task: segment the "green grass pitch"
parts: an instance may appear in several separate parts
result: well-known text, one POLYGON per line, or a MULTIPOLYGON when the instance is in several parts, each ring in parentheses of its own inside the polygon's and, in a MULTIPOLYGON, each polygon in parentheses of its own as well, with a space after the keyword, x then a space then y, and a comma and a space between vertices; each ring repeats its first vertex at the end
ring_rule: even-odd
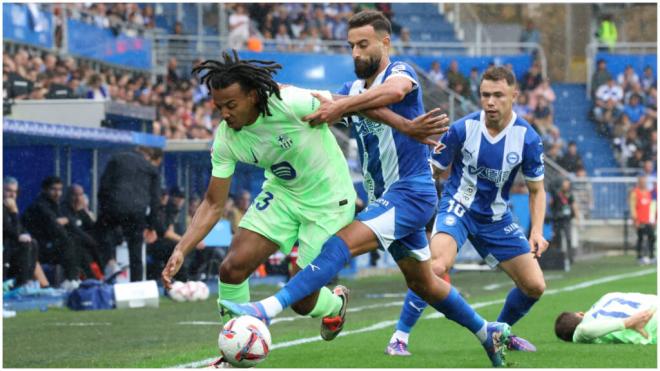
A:
MULTIPOLYGON (((142 309, 75 312, 65 309, 51 309, 46 312, 21 312, 14 318, 3 320, 3 366, 9 368, 97 368, 157 368, 187 365, 217 356, 217 337, 218 331, 215 298, 211 297, 206 302, 176 303, 162 297, 159 309, 142 309)), ((398 317, 405 290, 403 278, 398 274, 341 281, 352 289, 347 323, 343 334, 332 342, 323 342, 319 336, 319 319, 296 318, 290 310, 285 311, 271 327, 274 347, 268 359, 258 366, 265 368, 477 368, 490 367, 490 363, 475 337, 463 328, 443 318, 433 318, 435 311, 428 309, 412 333, 410 347, 413 357, 393 358, 382 354, 398 317)), ((575 263, 571 272, 546 271, 547 292, 527 316, 514 326, 514 332, 532 341, 539 348, 537 353, 506 353, 510 368, 657 368, 657 347, 625 345, 578 345, 561 342, 553 334, 554 317, 562 310, 586 310, 604 293, 614 291, 657 293, 657 272, 655 268, 636 266, 632 256, 603 258, 596 261, 575 263)), ((486 319, 495 320, 501 308, 502 302, 512 283, 502 271, 487 272, 458 272, 452 276, 453 282, 486 319)), ((262 298, 275 291, 276 287, 258 286, 252 288, 253 298, 262 298)))

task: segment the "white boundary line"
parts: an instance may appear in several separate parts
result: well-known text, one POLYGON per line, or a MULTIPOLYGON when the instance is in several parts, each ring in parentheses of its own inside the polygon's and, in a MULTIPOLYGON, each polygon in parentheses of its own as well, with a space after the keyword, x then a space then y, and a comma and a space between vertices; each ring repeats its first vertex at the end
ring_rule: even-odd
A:
MULTIPOLYGON (((596 285, 621 279, 641 276, 656 272, 655 268, 635 272, 609 276, 557 289, 546 290, 544 296, 553 295, 564 292, 569 292, 590 287, 596 285)), ((339 337, 382 329, 396 324, 399 320, 392 320, 388 321, 382 321, 363 328, 342 332, 339 337)), ((316 336, 275 344, 271 348, 271 350, 322 341, 321 336, 316 336)), ((218 358, 216 357, 174 366, 169 368, 198 368, 207 365, 218 358)), ((387 306, 400 306, 403 302, 396 302, 365 306, 349 309, 348 312, 355 312, 377 307, 380 308, 387 306)), ((504 299, 490 301, 471 304, 472 307, 476 309, 496 304, 504 303, 504 299)), ((423 317, 423 319, 430 319, 444 317, 441 313, 435 312, 423 317)), ((290 321, 297 319, 302 319, 305 317, 285 317, 281 320, 290 321)), ((274 318, 273 323, 278 320, 274 318)))

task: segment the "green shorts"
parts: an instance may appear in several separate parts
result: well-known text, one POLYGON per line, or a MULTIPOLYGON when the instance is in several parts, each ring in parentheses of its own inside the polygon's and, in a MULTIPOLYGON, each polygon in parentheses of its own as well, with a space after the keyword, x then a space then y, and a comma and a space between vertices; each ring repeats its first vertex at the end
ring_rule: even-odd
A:
POLYGON ((324 243, 343 227, 351 223, 354 217, 355 203, 355 195, 340 204, 317 208, 304 207, 286 193, 272 189, 264 189, 255 199, 240 222, 239 227, 247 229, 257 233, 276 243, 279 247, 280 251, 286 255, 290 253, 295 242, 299 242, 297 265, 302 268, 306 266, 318 256, 324 243))

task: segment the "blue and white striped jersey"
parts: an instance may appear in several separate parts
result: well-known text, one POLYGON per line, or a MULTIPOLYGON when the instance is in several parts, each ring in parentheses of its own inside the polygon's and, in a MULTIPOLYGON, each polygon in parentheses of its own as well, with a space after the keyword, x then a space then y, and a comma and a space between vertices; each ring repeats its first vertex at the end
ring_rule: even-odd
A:
MULTIPOLYGON (((357 141, 364 178, 364 185, 369 197, 370 203, 380 197, 397 181, 419 179, 420 181, 432 183, 431 171, 428 162, 430 155, 429 147, 416 141, 410 137, 382 123, 373 121, 365 117, 355 115, 348 118, 353 134, 357 141)), ((404 117, 411 119, 425 113, 422 100, 422 93, 415 70, 408 64, 401 62, 393 62, 377 76, 370 88, 381 84, 390 77, 397 76, 408 78, 414 85, 413 90, 407 94, 401 102, 388 106, 391 110, 404 117)), ((348 82, 337 92, 341 95, 357 95, 366 91, 363 80, 359 79, 352 82, 348 82)))
POLYGON ((514 113, 510 122, 496 137, 492 137, 486 129, 483 111, 478 111, 464 117, 451 125, 449 131, 442 136, 441 141, 446 147, 438 154, 432 154, 432 164, 444 170, 453 162, 450 176, 444 188, 442 197, 451 197, 463 205, 473 215, 487 220, 500 221, 509 211, 508 206, 509 192, 518 170, 521 166, 526 181, 541 181, 544 177, 544 164, 542 140, 529 123, 514 113))

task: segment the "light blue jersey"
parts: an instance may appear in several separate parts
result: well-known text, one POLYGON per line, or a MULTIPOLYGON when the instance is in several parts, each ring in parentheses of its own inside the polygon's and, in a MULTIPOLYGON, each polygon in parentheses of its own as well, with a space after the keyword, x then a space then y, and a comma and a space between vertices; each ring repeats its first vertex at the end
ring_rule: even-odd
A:
POLYGON ((514 113, 510 122, 496 137, 492 137, 486 129, 483 111, 472 113, 452 124, 448 132, 440 140, 446 146, 440 153, 432 156, 433 165, 445 170, 452 163, 451 174, 443 191, 442 198, 450 197, 461 205, 473 217, 481 221, 499 221, 509 214, 508 202, 510 188, 520 167, 527 181, 539 181, 544 179, 543 147, 542 140, 529 123, 514 113))
MULTIPOLYGON (((376 236, 381 247, 388 250, 396 260, 409 256, 421 261, 429 259, 430 253, 424 229, 425 224, 432 218, 437 201, 437 197, 429 164, 430 152, 428 145, 422 144, 386 125, 355 114, 348 119, 357 142, 364 176, 364 185, 369 197, 369 205, 355 217, 370 228, 376 236)), ((378 75, 371 86, 365 89, 365 80, 357 80, 345 84, 338 93, 342 95, 357 95, 381 84, 389 78, 396 76, 408 79, 413 83, 413 90, 408 93, 401 102, 388 106, 392 111, 411 120, 424 113, 421 90, 415 71, 408 64, 401 62, 394 62, 378 75)))
MULTIPOLYGON (((369 203, 381 197, 396 181, 421 177, 432 184, 430 169, 427 160, 430 156, 430 150, 428 146, 420 143, 413 139, 384 124, 372 121, 365 117, 354 115, 349 118, 353 134, 357 141, 364 177, 364 185, 369 197, 369 203)), ((425 113, 422 98, 422 94, 415 71, 410 65, 402 62, 393 62, 377 76, 370 88, 380 85, 389 78, 394 76, 408 78, 413 84, 413 89, 401 102, 388 106, 394 112, 411 120, 420 115, 425 113)), ((364 86, 365 80, 358 79, 352 82, 348 82, 337 92, 341 95, 358 95, 367 90, 364 86)))

